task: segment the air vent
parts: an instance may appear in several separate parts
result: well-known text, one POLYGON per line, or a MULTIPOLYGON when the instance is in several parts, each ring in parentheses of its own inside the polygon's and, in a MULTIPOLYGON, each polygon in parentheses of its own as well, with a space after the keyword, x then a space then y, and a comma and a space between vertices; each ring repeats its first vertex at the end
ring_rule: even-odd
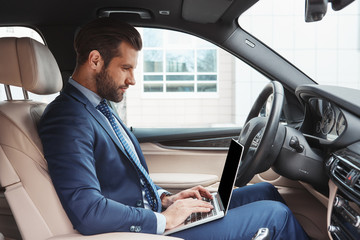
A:
POLYGON ((359 168, 354 165, 354 164, 347 160, 342 157, 336 156, 336 160, 334 161, 334 165, 332 169, 332 175, 335 181, 339 183, 353 194, 360 196, 360 172, 359 168))
POLYGON ((358 193, 360 194, 360 178, 358 178, 354 185, 354 190, 358 193))
POLYGON ((348 174, 349 174, 352 168, 344 162, 339 160, 335 163, 334 174, 334 176, 344 183, 346 182, 348 174))

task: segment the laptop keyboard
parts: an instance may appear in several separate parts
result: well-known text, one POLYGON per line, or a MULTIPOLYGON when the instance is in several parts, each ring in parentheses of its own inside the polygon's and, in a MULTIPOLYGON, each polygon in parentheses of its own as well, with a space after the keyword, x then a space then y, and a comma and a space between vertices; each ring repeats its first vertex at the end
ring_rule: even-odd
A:
MULTIPOLYGON (((184 223, 185 225, 193 222, 201 220, 208 217, 216 215, 216 209, 215 207, 209 212, 201 212, 193 213, 186 219, 184 223)), ((209 202, 214 206, 214 202, 213 199, 210 199, 204 198, 201 200, 209 202)))

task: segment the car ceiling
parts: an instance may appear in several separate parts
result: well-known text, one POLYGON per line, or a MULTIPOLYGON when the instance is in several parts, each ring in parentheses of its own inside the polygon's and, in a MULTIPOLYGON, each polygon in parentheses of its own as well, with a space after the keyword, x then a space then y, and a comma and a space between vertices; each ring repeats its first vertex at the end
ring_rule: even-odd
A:
MULTIPOLYGON (((249 54, 247 49, 242 49, 235 39, 230 39, 235 35, 239 35, 239 28, 237 22, 239 16, 259 0, 136 0, 88 0, 84 1, 78 0, 39 0, 33 1, 19 0, 17 1, 2 1, 0 11, 0 26, 21 25, 28 26, 38 29, 44 37, 47 45, 54 55, 63 74, 65 80, 71 73, 75 65, 75 54, 73 50, 73 40, 75 32, 84 24, 96 18, 108 10, 122 13, 113 13, 109 16, 122 19, 136 26, 166 28, 190 33, 203 38, 215 44, 236 55, 253 67, 272 79, 287 80, 288 76, 297 76, 289 86, 293 90, 299 82, 311 83, 310 79, 271 51, 261 43, 257 43, 260 48, 252 50, 249 54), (142 19, 139 14, 128 13, 136 11, 145 12, 151 17, 142 19), (282 72, 275 72, 279 67, 275 68, 268 63, 282 65, 282 72), (277 61, 259 60, 257 56, 262 56, 269 59, 277 58, 277 61), (274 69, 274 73, 269 72, 274 69)), ((257 41, 243 31, 241 32, 247 38, 257 41)))
POLYGON ((62 57, 59 57, 72 48, 73 33, 80 26, 98 17, 101 10, 141 10, 149 12, 151 19, 142 19, 136 14, 112 14, 111 17, 115 17, 122 18, 128 22, 137 26, 148 26, 169 28, 203 35, 215 43, 220 43, 224 41, 235 28, 234 24, 238 16, 258 0, 198 0, 196 1, 188 0, 90 0, 83 1, 77 0, 42 0, 32 1, 22 0, 20 1, 2 1, 0 11, 0 25, 8 26, 11 25, 22 25, 34 27, 40 30, 44 36, 49 47, 54 53, 59 63, 61 69, 65 70, 73 68, 74 60, 69 61, 69 57, 74 58, 73 52, 62 57), (206 31, 202 31, 204 24, 211 24, 214 31, 210 32, 206 31), (62 34, 67 36, 59 36, 62 34))
POLYGON ((180 15, 184 19, 182 20, 203 23, 216 22, 220 20, 227 21, 234 21, 238 16, 252 5, 259 0, 161 0, 90 0, 83 1, 79 0, 55 0, 51 1, 45 0, 30 1, 23 0, 19 1, 2 1, 0 12, 0 20, 1 24, 22 24, 43 25, 82 24, 97 16, 98 10, 106 8, 131 9, 144 9, 149 11, 154 19, 159 23, 165 24, 170 21, 172 26, 176 22, 181 21, 180 15), (160 14, 159 11, 170 10, 170 15, 165 16, 160 14))

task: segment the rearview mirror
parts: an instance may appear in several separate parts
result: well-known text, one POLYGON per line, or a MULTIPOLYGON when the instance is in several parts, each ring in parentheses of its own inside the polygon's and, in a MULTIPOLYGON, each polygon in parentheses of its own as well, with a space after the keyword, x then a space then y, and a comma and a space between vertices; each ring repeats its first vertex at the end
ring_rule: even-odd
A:
POLYGON ((320 21, 325 15, 327 11, 327 8, 328 2, 332 2, 332 9, 336 11, 343 9, 345 7, 354 1, 355 0, 305 0, 305 21, 308 22, 320 21))
POLYGON ((308 22, 320 21, 325 15, 327 11, 327 8, 328 0, 305 0, 305 21, 308 22))

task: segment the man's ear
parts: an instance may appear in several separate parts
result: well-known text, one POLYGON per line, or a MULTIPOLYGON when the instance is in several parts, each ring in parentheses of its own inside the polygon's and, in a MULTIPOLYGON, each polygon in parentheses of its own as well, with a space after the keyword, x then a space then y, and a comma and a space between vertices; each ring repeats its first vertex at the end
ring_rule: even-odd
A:
POLYGON ((102 68, 104 62, 99 51, 95 50, 92 50, 89 54, 88 61, 90 68, 99 73, 102 68))

